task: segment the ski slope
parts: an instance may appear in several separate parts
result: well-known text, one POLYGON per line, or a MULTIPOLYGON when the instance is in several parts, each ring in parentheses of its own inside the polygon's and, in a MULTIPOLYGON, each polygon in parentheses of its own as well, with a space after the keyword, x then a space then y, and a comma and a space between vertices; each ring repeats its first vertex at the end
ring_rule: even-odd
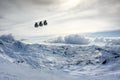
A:
POLYGON ((41 44, 30 44, 24 43, 18 40, 16 40, 10 35, 4 35, 0 37, 0 80, 67 80, 65 79, 74 80, 120 80, 120 39, 118 38, 114 39, 108 38, 110 39, 95 39, 88 45, 89 44, 82 45, 78 44, 78 45, 71 44, 71 45, 66 44, 62 45, 56 45, 58 44, 53 45, 41 44), (104 44, 103 46, 99 45, 100 43, 104 44))

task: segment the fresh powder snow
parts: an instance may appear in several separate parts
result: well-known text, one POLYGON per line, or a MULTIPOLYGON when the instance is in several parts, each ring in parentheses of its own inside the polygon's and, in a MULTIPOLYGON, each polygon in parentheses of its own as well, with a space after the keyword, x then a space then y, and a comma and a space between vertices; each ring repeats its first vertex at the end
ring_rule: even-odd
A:
MULTIPOLYGON (((67 40, 68 39, 72 41, 69 41, 71 43, 67 44, 67 43, 59 45, 56 42, 54 45, 46 44, 31 44, 25 43, 19 40, 13 39, 15 38, 11 35, 4 35, 0 36, 0 80, 68 80, 115 80, 119 80, 120 78, 120 43, 119 45, 120 40, 119 38, 113 39, 114 38, 104 39, 97 39, 91 40, 87 38, 75 35, 67 36, 67 40), (71 37, 75 37, 76 36, 80 39, 81 43, 83 39, 83 41, 84 45, 79 42, 75 44, 74 44, 73 40, 71 40, 71 37), (105 45, 98 45, 100 41, 101 42, 105 45)), ((62 41, 58 42, 61 43, 61 42, 62 41)))

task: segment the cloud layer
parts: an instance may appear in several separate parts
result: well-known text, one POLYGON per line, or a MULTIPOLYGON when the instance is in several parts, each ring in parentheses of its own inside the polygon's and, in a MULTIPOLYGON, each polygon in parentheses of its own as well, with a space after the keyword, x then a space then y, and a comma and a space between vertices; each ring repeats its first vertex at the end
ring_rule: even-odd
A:
POLYGON ((53 35, 66 34, 90 32, 94 32, 108 30, 116 30, 120 29, 120 14, 120 0, 0 0, 0 33, 3 34, 12 33, 13 35, 20 36, 37 36, 42 35, 40 36, 47 35, 53 35), (44 19, 47 19, 49 24, 49 26, 41 29, 35 29, 33 25, 34 25, 34 22, 39 21, 44 19))

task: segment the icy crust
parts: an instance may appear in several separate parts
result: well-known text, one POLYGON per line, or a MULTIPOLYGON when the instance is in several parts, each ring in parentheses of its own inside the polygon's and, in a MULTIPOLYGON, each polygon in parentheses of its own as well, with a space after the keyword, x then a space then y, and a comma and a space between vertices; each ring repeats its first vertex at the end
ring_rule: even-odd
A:
MULTIPOLYGON (((108 78, 108 79, 109 80, 114 80, 109 78, 108 77, 114 74, 102 75, 107 72, 113 72, 115 71, 114 75, 118 76, 116 78, 116 80, 117 80, 120 75, 118 75, 120 70, 120 68, 117 66, 120 66, 120 45, 114 41, 111 41, 114 39, 109 40, 109 41, 105 46, 91 45, 84 45, 86 46, 79 45, 75 46, 77 45, 52 45, 34 44, 26 44, 14 39, 11 35, 7 35, 6 37, 5 35, 0 37, 0 65, 2 65, 5 63, 6 66, 8 62, 11 66, 13 65, 18 66, 25 65, 21 68, 28 66, 30 67, 27 67, 31 69, 31 68, 40 70, 44 71, 45 70, 50 70, 54 71, 59 70, 70 74, 71 75, 75 75, 80 76, 81 74, 83 75, 85 74, 87 78, 84 80, 89 80, 90 75, 98 76, 100 73, 101 77, 99 75, 99 80, 103 80, 105 79, 100 79, 104 76, 108 78)), ((0 79, 2 79, 1 76, 2 73, 0 73, 0 79)), ((117 42, 119 42, 119 38, 118 40, 116 39, 117 42)), ((11 80, 14 80, 12 77, 11 78, 11 80)), ((0 67, 1 69, 5 67, 0 67)), ((94 78, 96 77, 92 77, 90 78, 94 78)), ((4 73, 5 75, 7 74, 5 73, 4 73)), ((81 77, 83 77, 82 75, 81 77)), ((16 80, 18 79, 14 79, 16 80)), ((36 80, 38 80, 37 78, 36 80)), ((47 80, 49 80, 48 78, 47 80)), ((8 67, 7 68, 8 70, 8 67)))

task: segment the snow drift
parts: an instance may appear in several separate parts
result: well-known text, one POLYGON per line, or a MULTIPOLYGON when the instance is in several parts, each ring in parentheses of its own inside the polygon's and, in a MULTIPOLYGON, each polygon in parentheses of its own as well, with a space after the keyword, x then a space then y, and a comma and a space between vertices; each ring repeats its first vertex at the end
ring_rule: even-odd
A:
MULTIPOLYGON (((59 73, 69 73, 63 76, 62 74, 54 75, 58 77, 53 78, 59 80, 61 75, 64 79, 69 79, 68 77, 66 78, 66 77, 68 74, 73 76, 73 77, 69 78, 72 80, 83 80, 82 78, 85 77, 87 78, 85 80, 95 80, 99 78, 101 80, 113 80, 112 75, 115 76, 113 75, 117 76, 113 79, 115 80, 119 79, 120 67, 119 69, 120 63, 120 45, 118 44, 119 40, 120 39, 112 39, 108 40, 109 45, 102 46, 94 45, 85 45, 87 46, 79 45, 55 45, 35 44, 25 44, 18 40, 15 40, 12 35, 4 35, 0 37, 0 70, 1 68, 0 75, 0 79, 6 79, 1 76, 1 73, 5 73, 4 77, 7 73, 6 72, 6 70, 10 68, 9 67, 5 67, 1 65, 5 65, 17 68, 18 67, 19 67, 17 71, 21 70, 22 68, 26 70, 27 67, 27 74, 30 74, 31 69, 34 69, 38 71, 41 70, 40 73, 35 71, 34 74, 38 73, 42 74, 42 72, 41 71, 46 71, 46 70, 51 72, 52 71, 54 72, 59 71, 63 71, 59 73), (104 75, 107 73, 110 73, 112 72, 113 74, 104 75), (77 78, 74 78, 75 76, 72 75, 77 75, 77 78), (81 75, 85 74, 84 75, 84 76, 81 75), (60 77, 59 78, 59 79, 56 78, 60 77)), ((73 43, 75 40, 73 38, 79 39, 78 44, 84 44, 88 43, 88 40, 82 37, 77 38, 75 38, 79 36, 75 35, 77 36, 70 36, 65 38, 66 43, 73 43), (83 41, 86 40, 85 42, 83 41)), ((7 72, 11 72, 8 74, 13 74, 16 76, 21 76, 13 73, 17 73, 11 70, 9 71, 7 71, 7 72)), ((35 80, 39 80, 40 78, 41 77, 38 78, 39 74, 35 80)), ((21 79, 25 80, 28 78, 24 79, 23 78, 21 79)), ((9 77, 11 76, 8 76, 9 80, 10 79, 9 77)), ((26 72, 24 71, 23 71, 24 73, 26 72)), ((31 78, 34 79, 34 78, 35 77, 31 78)), ((21 78, 17 79, 20 80, 20 79, 21 78)), ((50 78, 46 79, 49 80, 49 79, 50 78)))
MULTIPOLYGON (((0 37, 0 53, 1 53, 13 59, 13 62, 18 62, 16 61, 23 62, 23 61, 27 64, 28 64, 34 68, 42 68, 40 67, 53 68, 53 67, 57 68, 61 66, 62 67, 69 65, 84 64, 103 64, 101 63, 105 60, 109 60, 107 61, 108 63, 110 59, 113 59, 115 57, 119 57, 120 55, 120 45, 118 44, 119 40, 112 40, 112 39, 108 41, 109 45, 102 46, 94 45, 85 46, 79 45, 80 46, 63 45, 58 45, 60 46, 55 45, 51 45, 35 44, 27 44, 23 43, 20 41, 14 39, 12 35, 4 35, 0 37), (117 42, 117 46, 112 44, 116 44, 117 42)), ((73 43, 78 40, 78 42, 75 42, 79 44, 79 43, 84 44, 88 42, 88 40, 80 36, 76 35, 72 35, 65 37, 66 44, 67 43, 73 43)))
POLYGON ((89 42, 91 41, 87 38, 83 36, 76 34, 71 34, 73 35, 69 35, 62 37, 58 37, 54 40, 51 42, 56 43, 60 43, 73 44, 79 44, 83 45, 91 43, 89 42))

